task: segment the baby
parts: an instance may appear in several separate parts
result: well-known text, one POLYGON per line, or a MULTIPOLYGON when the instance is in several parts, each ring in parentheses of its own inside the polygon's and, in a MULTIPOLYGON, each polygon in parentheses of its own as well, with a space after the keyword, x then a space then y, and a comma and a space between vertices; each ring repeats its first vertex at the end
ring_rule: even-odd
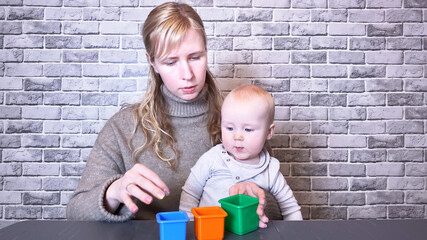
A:
POLYGON ((274 101, 272 97, 267 91, 260 87, 252 85, 245 85, 235 88, 225 99, 221 111, 221 131, 222 143, 215 146, 201 156, 192 169, 181 194, 180 210, 185 211, 192 217, 191 209, 196 207, 219 206, 218 200, 229 196, 229 188, 237 183, 249 181, 256 184, 273 195, 280 206, 282 217, 286 220, 302 220, 300 208, 291 190, 280 171, 280 164, 278 160, 270 155, 264 146, 266 140, 272 137, 274 130, 274 101))

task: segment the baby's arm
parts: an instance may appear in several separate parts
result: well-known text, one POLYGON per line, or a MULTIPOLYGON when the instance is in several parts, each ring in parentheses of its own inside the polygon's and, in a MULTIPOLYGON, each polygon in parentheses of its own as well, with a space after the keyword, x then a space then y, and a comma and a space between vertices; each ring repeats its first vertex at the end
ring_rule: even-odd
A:
POLYGON ((284 220, 302 220, 302 215, 300 210, 300 206, 298 205, 297 201, 294 196, 293 193, 279 169, 281 164, 276 159, 272 159, 270 166, 270 178, 271 176, 270 183, 271 183, 270 190, 271 194, 275 197, 279 205, 284 220))

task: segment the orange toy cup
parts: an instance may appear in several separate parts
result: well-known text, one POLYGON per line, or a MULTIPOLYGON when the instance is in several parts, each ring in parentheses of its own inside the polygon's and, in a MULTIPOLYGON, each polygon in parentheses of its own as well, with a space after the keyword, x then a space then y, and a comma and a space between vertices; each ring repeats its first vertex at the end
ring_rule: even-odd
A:
POLYGON ((223 239, 224 235, 224 220, 227 214, 222 208, 217 206, 211 207, 202 207, 190 209, 193 214, 195 223, 194 224, 195 234, 198 240, 219 240, 223 239))

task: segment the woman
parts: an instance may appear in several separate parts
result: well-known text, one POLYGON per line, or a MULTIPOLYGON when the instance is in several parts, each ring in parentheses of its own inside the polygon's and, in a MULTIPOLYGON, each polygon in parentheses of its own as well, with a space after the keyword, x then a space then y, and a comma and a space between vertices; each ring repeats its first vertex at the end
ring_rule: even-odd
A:
MULTIPOLYGON (((220 115, 221 95, 207 66, 206 36, 202 21, 194 9, 187 5, 169 2, 161 5, 152 10, 144 23, 143 36, 148 61, 150 65, 150 78, 149 85, 143 100, 139 103, 126 107, 113 116, 106 124, 100 133, 93 147, 79 185, 68 204, 67 214, 68 220, 92 220, 123 221, 131 219, 154 219, 157 212, 178 210, 181 189, 193 165, 202 154, 220 141, 220 115)), ((261 203, 258 210, 260 216, 260 226, 265 227, 268 220, 263 213, 264 191, 252 183, 241 183, 230 188, 230 195, 245 193, 259 198, 261 203)))

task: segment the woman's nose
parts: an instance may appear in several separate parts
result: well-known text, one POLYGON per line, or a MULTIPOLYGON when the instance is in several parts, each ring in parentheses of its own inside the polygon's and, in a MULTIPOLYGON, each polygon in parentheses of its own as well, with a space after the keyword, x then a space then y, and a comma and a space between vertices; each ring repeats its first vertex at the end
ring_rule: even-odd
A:
POLYGON ((193 76, 192 70, 190 64, 189 66, 188 62, 185 62, 181 64, 180 72, 180 76, 182 80, 191 80, 193 76))

